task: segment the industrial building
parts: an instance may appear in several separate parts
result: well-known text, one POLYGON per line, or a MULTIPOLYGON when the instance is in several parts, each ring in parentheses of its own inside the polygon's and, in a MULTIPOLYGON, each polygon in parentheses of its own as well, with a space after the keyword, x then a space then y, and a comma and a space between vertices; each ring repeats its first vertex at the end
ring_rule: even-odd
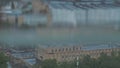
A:
POLYGON ((114 52, 118 53, 120 50, 120 48, 117 46, 111 46, 107 44, 99 44, 97 45, 85 46, 81 45, 77 46, 70 46, 56 47, 47 47, 47 48, 39 46, 40 47, 36 48, 36 57, 40 60, 52 59, 56 59, 58 62, 69 61, 75 60, 77 58, 83 58, 83 57, 88 55, 92 58, 98 58, 101 54, 102 53, 107 54, 109 57, 113 51, 114 52))
POLYGON ((74 26, 85 25, 94 25, 109 26, 116 27, 116 29, 119 25, 119 21, 120 21, 119 19, 120 15, 119 10, 120 12, 119 2, 116 3, 115 1, 111 0, 86 0, 70 1, 71 0, 67 1, 55 0, 54 1, 50 0, 49 4, 48 2, 47 5, 48 3, 52 16, 51 14, 52 18, 52 23, 56 24, 54 23, 56 23, 60 25, 64 23, 65 24, 70 24, 74 26))

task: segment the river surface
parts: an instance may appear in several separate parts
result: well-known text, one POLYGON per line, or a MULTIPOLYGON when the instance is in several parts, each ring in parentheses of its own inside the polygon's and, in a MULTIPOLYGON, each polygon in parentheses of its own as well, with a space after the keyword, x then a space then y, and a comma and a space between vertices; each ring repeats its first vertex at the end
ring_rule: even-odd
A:
POLYGON ((58 45, 56 46, 70 44, 89 43, 94 43, 111 42, 120 42, 120 31, 115 30, 110 28, 105 28, 89 27, 90 28, 86 27, 80 27, 78 28, 42 28, 26 29, 20 29, 14 28, 4 29, 0 29, 0 42, 6 43, 10 45, 58 45))

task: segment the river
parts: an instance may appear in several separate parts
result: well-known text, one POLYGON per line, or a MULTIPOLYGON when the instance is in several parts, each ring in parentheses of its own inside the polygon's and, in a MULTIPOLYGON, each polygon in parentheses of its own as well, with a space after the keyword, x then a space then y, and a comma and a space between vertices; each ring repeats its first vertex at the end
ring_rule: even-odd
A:
POLYGON ((61 45, 71 44, 88 43, 96 43, 113 42, 120 42, 120 31, 115 30, 110 28, 92 27, 81 27, 77 28, 42 28, 26 29, 20 29, 14 28, 4 29, 0 29, 0 42, 6 43, 10 45, 58 45, 56 46, 61 45))

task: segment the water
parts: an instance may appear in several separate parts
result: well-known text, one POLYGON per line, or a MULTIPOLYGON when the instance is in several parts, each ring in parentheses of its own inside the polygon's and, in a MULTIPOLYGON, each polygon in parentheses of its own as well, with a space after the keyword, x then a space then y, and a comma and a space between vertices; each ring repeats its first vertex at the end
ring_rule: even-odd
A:
POLYGON ((17 29, 13 28, 7 29, 1 29, 0 32, 0 42, 6 43, 12 46, 13 45, 58 45, 56 46, 63 45, 73 44, 86 43, 95 43, 112 42, 120 42, 120 32, 112 29, 111 28, 107 28, 91 27, 81 27, 77 28, 49 28, 51 29, 46 28, 42 28, 28 29, 17 29))

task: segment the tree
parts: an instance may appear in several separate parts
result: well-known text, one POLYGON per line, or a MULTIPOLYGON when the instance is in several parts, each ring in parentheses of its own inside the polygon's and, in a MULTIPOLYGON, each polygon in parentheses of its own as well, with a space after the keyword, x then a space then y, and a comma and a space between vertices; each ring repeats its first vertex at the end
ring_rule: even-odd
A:
POLYGON ((7 68, 8 57, 6 56, 5 55, 3 52, 0 52, 0 68, 7 68))
POLYGON ((55 59, 50 59, 42 61, 41 66, 43 68, 57 68, 58 67, 57 62, 55 59))
POLYGON ((66 62, 62 62, 58 64, 58 68, 76 68, 75 62, 69 61, 71 62, 64 61, 66 62))

